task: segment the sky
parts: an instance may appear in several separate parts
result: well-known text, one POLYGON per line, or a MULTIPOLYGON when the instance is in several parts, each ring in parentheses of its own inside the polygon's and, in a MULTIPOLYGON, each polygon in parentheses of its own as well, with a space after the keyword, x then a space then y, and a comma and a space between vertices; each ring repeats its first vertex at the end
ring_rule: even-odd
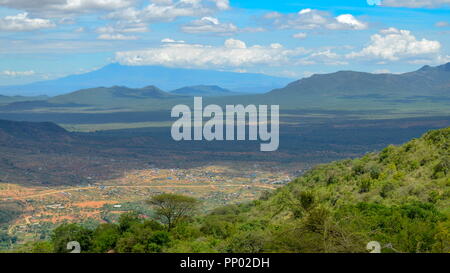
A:
POLYGON ((314 0, 304 1, 294 0, 52 0, 0 0, 0 85, 22 84, 88 72, 112 63, 127 65, 158 65, 171 67, 196 68, 242 72, 253 72, 299 79, 317 73, 327 73, 342 70, 352 70, 376 73, 401 73, 415 70, 424 65, 439 65, 450 61, 450 0, 348 0, 344 1, 314 0))

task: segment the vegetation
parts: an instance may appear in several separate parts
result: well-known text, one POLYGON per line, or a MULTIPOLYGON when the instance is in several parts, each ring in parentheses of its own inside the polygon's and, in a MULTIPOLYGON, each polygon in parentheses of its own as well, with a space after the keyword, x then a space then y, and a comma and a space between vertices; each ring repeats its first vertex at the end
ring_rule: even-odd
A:
POLYGON ((156 214, 161 221, 142 219, 136 214, 123 214, 117 224, 103 224, 92 230, 69 224, 58 227, 53 233, 51 242, 38 242, 26 250, 47 251, 49 243, 55 252, 65 252, 65 242, 74 240, 79 241, 84 252, 229 252, 250 253, 273 252, 367 252, 366 246, 369 241, 379 241, 383 252, 450 252, 450 128, 430 132, 400 147, 390 146, 379 153, 371 153, 359 159, 341 161, 319 166, 275 192, 263 195, 260 199, 249 203, 218 208, 206 215, 191 216, 197 201, 187 197, 164 195, 153 198, 149 203, 157 207, 156 214))
POLYGON ((171 194, 162 194, 152 198, 148 202, 149 204, 154 206, 157 217, 164 223, 166 224, 169 231, 174 227, 180 222, 191 215, 195 210, 198 203, 196 199, 189 197, 179 195, 171 194))

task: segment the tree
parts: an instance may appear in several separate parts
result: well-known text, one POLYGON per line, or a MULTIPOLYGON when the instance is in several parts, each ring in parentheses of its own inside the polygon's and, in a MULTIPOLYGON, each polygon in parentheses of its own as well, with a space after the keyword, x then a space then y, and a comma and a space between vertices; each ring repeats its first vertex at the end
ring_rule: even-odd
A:
POLYGON ((55 253, 66 253, 71 250, 67 250, 67 244, 72 241, 77 241, 80 245, 82 252, 89 252, 91 248, 92 231, 76 224, 63 224, 54 230, 51 238, 54 248, 55 253))
POLYGON ((120 237, 120 232, 118 226, 113 224, 101 224, 95 229, 93 236, 93 251, 99 253, 105 253, 115 248, 117 242, 120 237))
POLYGON ((121 215, 119 219, 119 229, 121 233, 123 233, 129 230, 132 226, 136 224, 141 223, 141 219, 139 218, 139 214, 136 212, 129 212, 121 215))
POLYGON ((180 222, 186 219, 192 215, 195 211, 198 205, 199 205, 199 201, 194 198, 180 195, 172 194, 162 194, 157 196, 156 196, 147 201, 147 203, 155 207, 155 212, 157 216, 162 222, 166 224, 169 231, 174 227, 180 222))

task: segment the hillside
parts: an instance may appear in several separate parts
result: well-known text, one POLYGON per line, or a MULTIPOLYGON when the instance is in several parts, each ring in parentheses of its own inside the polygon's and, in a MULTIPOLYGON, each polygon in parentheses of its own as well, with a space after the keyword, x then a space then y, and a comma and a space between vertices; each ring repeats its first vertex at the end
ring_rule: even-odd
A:
POLYGON ((171 91, 171 93, 179 95, 190 96, 215 97, 220 96, 224 96, 239 95, 239 94, 226 89, 222 88, 218 86, 212 86, 200 85, 198 86, 193 86, 185 87, 171 91))
POLYGON ((211 70, 189 69, 172 68, 159 66, 126 66, 118 64, 110 64, 98 70, 83 74, 77 75, 73 75, 58 79, 17 86, 4 86, 0 87, 0 94, 7 95, 41 95, 43 94, 51 96, 59 95, 71 92, 75 90, 85 89, 100 86, 109 86, 113 85, 122 86, 127 86, 131 88, 139 88, 143 86, 154 85, 166 90, 172 90, 186 86, 201 85, 217 85, 227 89, 239 92, 260 93, 267 92, 273 89, 282 87, 292 81, 291 79, 276 77, 260 74, 215 71, 211 70))
POLYGON ((177 98, 177 96, 164 91, 154 86, 149 86, 142 88, 131 88, 120 86, 114 86, 112 87, 102 87, 79 90, 71 93, 54 97, 46 101, 52 104, 56 104, 90 105, 102 105, 106 107, 123 106, 132 106, 140 104, 144 104, 149 101, 157 101, 177 98))
MULTIPOLYGON (((343 71, 327 74, 318 74, 291 83, 284 88, 276 89, 268 93, 255 96, 245 96, 240 99, 256 104, 279 104, 281 108, 286 110, 305 109, 314 109, 348 111, 365 112, 372 111, 372 116, 377 112, 387 117, 391 117, 397 114, 403 115, 408 114, 429 116, 434 115, 448 115, 450 107, 450 63, 435 67, 426 66, 416 71, 400 74, 375 74, 351 71, 343 71)), ((233 103, 232 100, 226 103, 233 103)))
POLYGON ((240 253, 281 252, 366 252, 368 242, 377 241, 381 244, 383 252, 450 252, 450 128, 430 132, 401 146, 390 146, 378 153, 372 153, 358 159, 341 161, 319 166, 274 192, 265 194, 258 200, 250 203, 219 208, 206 215, 184 220, 170 230, 153 220, 143 220, 134 214, 124 214, 118 224, 103 224, 92 230, 76 225, 63 225, 55 230, 51 241, 29 245, 20 251, 46 252, 51 251, 65 251, 65 241, 78 240, 85 251, 100 252, 114 251, 119 252, 232 252, 240 253))
POLYGON ((49 122, 43 122, 39 123, 33 122, 21 122, 5 120, 0 120, 0 142, 2 147, 9 146, 13 143, 10 142, 25 141, 33 143, 39 142, 46 143, 57 141, 60 142, 67 141, 68 138, 70 138, 70 133, 65 130, 57 125, 53 123, 49 122))
POLYGON ((310 77, 293 82, 284 88, 272 91, 272 93, 277 95, 304 96, 317 96, 350 97, 361 96, 374 99, 386 97, 425 97, 429 96, 450 98, 450 63, 435 67, 425 66, 417 71, 400 74, 374 74, 361 72, 347 71, 341 71, 329 74, 317 74, 310 77))

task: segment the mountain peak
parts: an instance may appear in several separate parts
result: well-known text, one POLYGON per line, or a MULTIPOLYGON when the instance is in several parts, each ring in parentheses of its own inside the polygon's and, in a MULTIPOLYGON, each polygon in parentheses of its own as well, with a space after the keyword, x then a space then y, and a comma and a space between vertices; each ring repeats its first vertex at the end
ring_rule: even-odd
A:
POLYGON ((434 66, 427 65, 423 66, 419 71, 446 71, 444 72, 450 71, 450 62, 445 64, 433 67, 434 66))
POLYGON ((144 87, 143 86, 142 90, 149 90, 162 91, 161 89, 153 85, 149 85, 144 87))

